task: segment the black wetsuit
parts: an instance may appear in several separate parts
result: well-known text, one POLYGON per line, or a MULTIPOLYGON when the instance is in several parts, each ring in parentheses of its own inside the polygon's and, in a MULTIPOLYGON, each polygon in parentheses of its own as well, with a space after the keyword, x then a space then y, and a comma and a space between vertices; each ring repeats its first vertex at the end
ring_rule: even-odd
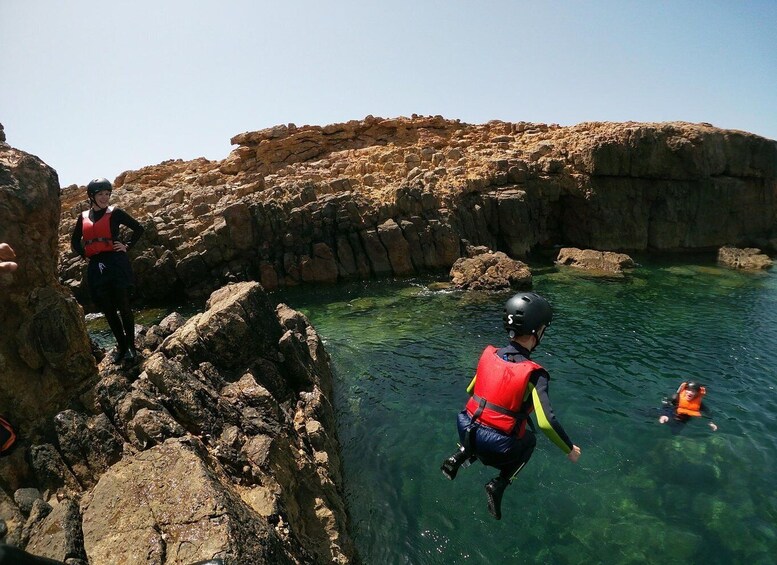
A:
MULTIPOLYGON (((119 350, 134 349, 134 317, 130 305, 130 295, 134 284, 132 270, 127 253, 116 251, 98 253, 90 258, 87 273, 87 280, 92 298, 99 309, 103 313, 116 339, 119 350)), ((120 241, 120 228, 123 224, 132 230, 132 236, 127 245, 129 249, 139 240, 144 231, 142 225, 121 209, 113 208, 110 220, 110 230, 113 241, 120 241)), ((82 242, 83 230, 83 216, 79 214, 71 239, 71 247, 76 254, 86 258, 85 250, 82 242)), ((107 209, 95 210, 89 210, 91 222, 96 223, 103 217, 107 209)))
MULTIPOLYGON (((472 447, 482 463, 499 469, 502 477, 509 480, 528 462, 536 444, 535 434, 527 428, 521 439, 481 424, 476 426, 474 433, 474 443, 472 447)), ((528 409, 533 407, 538 424, 547 437, 567 454, 573 450, 573 444, 561 425, 555 418, 548 393, 548 388, 550 377, 546 369, 538 369, 531 373, 520 412, 527 413, 528 409)), ((530 351, 513 341, 509 346, 498 349, 497 355, 507 361, 518 363, 529 359, 530 351)), ((462 445, 466 445, 466 435, 471 419, 467 411, 463 410, 459 415, 457 424, 462 445)))
POLYGON ((63 565, 63 562, 37 556, 28 553, 22 550, 12 546, 4 544, 0 544, 0 565, 63 565))

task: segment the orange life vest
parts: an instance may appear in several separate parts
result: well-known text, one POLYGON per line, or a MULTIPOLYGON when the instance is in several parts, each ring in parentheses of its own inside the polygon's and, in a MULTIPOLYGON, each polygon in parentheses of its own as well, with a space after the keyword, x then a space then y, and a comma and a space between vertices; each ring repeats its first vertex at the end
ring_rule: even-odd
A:
POLYGON ((496 355, 497 348, 490 345, 485 348, 480 358, 477 369, 473 394, 466 404, 467 412, 473 419, 505 433, 523 437, 529 413, 533 410, 533 405, 524 413, 520 412, 532 372, 543 367, 529 360, 515 363, 504 360, 496 355))
POLYGON ((693 399, 689 400, 685 398, 684 392, 687 388, 687 383, 683 382, 680 386, 677 392, 677 406, 676 411, 678 415, 681 414, 692 416, 701 416, 701 408, 703 396, 707 393, 705 387, 700 387, 699 392, 693 399))
POLYGON ((93 222, 89 217, 90 210, 82 212, 82 232, 83 236, 85 253, 87 257, 91 257, 100 253, 105 252, 114 251, 113 242, 110 226, 110 220, 114 207, 109 205, 104 215, 97 222, 93 222))

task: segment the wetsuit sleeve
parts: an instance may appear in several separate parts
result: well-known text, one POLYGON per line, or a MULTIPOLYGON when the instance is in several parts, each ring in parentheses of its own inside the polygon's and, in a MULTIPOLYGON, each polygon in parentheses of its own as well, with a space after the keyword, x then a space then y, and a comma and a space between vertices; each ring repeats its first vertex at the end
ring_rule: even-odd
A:
POLYGON ((127 213, 120 209, 115 209, 112 216, 111 232, 114 239, 118 241, 119 227, 122 225, 129 227, 132 232, 131 240, 126 244, 128 248, 132 248, 137 241, 141 238, 144 232, 144 227, 127 213))
POLYGON ((474 393, 474 389, 477 377, 476 373, 471 380, 470 383, 467 388, 467 392, 470 396, 474 393))
POLYGON ((530 384, 532 399, 538 425, 549 439, 567 454, 572 450, 573 444, 561 425, 557 420, 553 412, 548 393, 549 380, 549 376, 546 371, 542 370, 532 373, 530 384))
POLYGON ((83 229, 83 225, 82 216, 83 215, 79 214, 71 237, 71 248, 73 252, 82 257, 85 257, 85 250, 82 243, 83 229))

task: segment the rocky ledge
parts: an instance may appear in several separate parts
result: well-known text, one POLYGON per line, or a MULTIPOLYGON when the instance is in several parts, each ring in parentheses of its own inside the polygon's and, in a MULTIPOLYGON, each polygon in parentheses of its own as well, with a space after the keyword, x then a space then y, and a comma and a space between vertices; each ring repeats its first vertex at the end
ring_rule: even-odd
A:
MULTIPOLYGON (((220 556, 227 563, 352 563, 355 552, 348 533, 334 415, 330 402, 332 378, 328 357, 315 330, 303 315, 283 305, 273 309, 259 283, 240 283, 222 288, 210 297, 206 311, 193 317, 163 340, 156 350, 144 349, 145 360, 136 366, 101 364, 99 379, 81 409, 67 409, 53 416, 53 441, 28 444, 29 475, 0 491, 0 515, 6 525, 6 541, 52 559, 81 558, 92 563, 191 563, 220 556)), ((4 459, 0 464, 4 477, 13 460, 4 459)), ((157 339, 165 334, 163 324, 150 333, 157 339)))
POLYGON ((210 296, 203 312, 186 321, 175 316, 138 334, 144 346, 143 363, 119 366, 95 363, 84 323, 84 312, 56 276, 60 197, 56 173, 39 159, 0 143, 0 241, 10 242, 17 252, 19 268, 11 274, 0 275, 0 376, 4 392, 0 397, 0 413, 14 424, 18 437, 14 447, 0 458, 0 540, 33 553, 74 564, 152 563, 189 563, 221 556, 225 563, 350 563, 356 560, 342 493, 341 464, 331 399, 332 377, 329 359, 315 330, 303 315, 284 305, 273 307, 264 290, 256 281, 225 285, 210 296))
MULTIPOLYGON (((672 123, 585 123, 570 127, 542 124, 494 122, 476 126, 437 116, 387 119, 369 116, 363 120, 320 127, 288 125, 234 136, 235 150, 223 161, 170 161, 121 174, 115 181, 114 201, 142 221, 148 230, 133 259, 141 296, 148 301, 182 296, 203 297, 227 282, 258 280, 267 290, 303 283, 333 283, 346 279, 412 274, 432 270, 446 270, 467 253, 465 241, 520 259, 538 247, 554 245, 606 251, 631 250, 713 250, 725 245, 756 246, 773 252, 777 246, 777 143, 745 132, 719 129, 708 124, 672 123)), ((69 253, 68 237, 76 214, 85 206, 84 187, 64 188, 60 244, 60 275, 83 303, 88 303, 83 281, 83 264, 69 253)))

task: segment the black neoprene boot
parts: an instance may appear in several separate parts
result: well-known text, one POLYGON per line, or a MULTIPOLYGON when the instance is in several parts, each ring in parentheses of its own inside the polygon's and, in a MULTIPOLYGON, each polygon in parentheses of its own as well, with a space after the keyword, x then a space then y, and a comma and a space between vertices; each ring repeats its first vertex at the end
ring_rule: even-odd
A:
POLYGON ((502 497, 506 488, 509 484, 509 481, 500 475, 490 481, 484 486, 487 494, 489 512, 495 519, 500 520, 501 518, 501 505, 502 497))
POLYGON ((458 471, 461 466, 470 456, 464 451, 461 449, 445 460, 441 466, 442 473, 450 480, 454 480, 458 471))
POLYGON ((122 362, 127 352, 126 348, 117 345, 116 349, 112 358, 113 364, 117 364, 122 362))

